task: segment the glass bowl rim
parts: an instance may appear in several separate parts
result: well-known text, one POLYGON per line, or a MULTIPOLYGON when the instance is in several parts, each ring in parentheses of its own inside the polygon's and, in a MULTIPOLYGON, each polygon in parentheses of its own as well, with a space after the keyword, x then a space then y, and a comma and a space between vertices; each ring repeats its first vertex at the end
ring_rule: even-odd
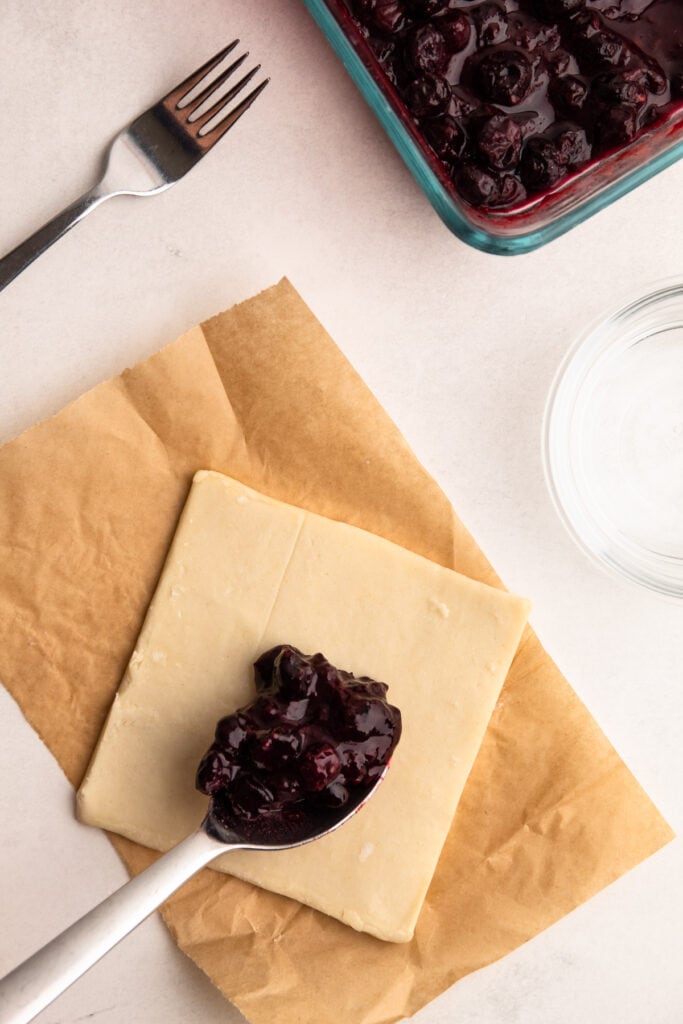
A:
MULTIPOLYGON (((585 358, 583 365, 579 364, 584 379, 573 382, 567 398, 574 407, 586 377, 594 367, 599 356, 614 346, 616 338, 601 339, 598 332, 634 315, 646 306, 655 306, 667 297, 679 296, 683 308, 683 274, 652 280, 640 287, 635 295, 632 290, 623 294, 613 305, 596 316, 582 329, 566 351, 555 371, 545 402, 541 429, 542 466, 547 489, 553 506, 564 528, 579 550, 596 566, 613 578, 648 591, 669 602, 679 604, 683 602, 683 558, 658 554, 657 558, 660 563, 671 562, 680 569, 681 580, 668 583, 650 567, 640 573, 631 565, 627 566, 593 548, 576 524, 561 495, 561 489, 558 485, 556 463, 554 459, 553 429, 563 386, 567 386, 568 375, 582 354, 585 358)), ((628 539, 621 547, 629 547, 628 539)), ((639 549, 631 541, 634 552, 639 549)), ((652 336, 655 332, 650 332, 642 337, 652 336)))

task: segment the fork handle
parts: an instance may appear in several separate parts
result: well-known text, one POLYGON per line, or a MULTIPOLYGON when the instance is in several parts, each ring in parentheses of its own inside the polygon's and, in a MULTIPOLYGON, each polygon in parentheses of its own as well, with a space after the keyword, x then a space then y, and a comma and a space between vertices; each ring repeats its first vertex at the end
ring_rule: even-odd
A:
POLYGON ((25 1024, 30 1021, 149 915, 186 880, 220 854, 234 847, 216 840, 199 830, 183 841, 73 924, 0 981, 0 1024, 25 1024))
POLYGON ((88 213, 111 195, 96 186, 58 214, 0 260, 0 292, 39 256, 76 224, 88 213))

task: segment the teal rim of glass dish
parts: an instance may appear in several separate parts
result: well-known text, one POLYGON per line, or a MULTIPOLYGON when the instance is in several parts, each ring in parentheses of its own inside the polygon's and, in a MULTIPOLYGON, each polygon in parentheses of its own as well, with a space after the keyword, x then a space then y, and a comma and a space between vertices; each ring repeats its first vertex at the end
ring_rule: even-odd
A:
POLYGON ((635 168, 597 193, 582 200, 578 205, 541 226, 522 234, 507 237, 489 232, 467 220, 446 189, 437 178, 419 147, 409 135, 398 114, 375 80, 324 0, 303 0, 306 6, 393 143, 399 154, 434 208, 449 229, 463 241, 482 251, 499 255, 514 255, 527 253, 553 240, 598 212, 683 157, 683 137, 669 148, 635 168))

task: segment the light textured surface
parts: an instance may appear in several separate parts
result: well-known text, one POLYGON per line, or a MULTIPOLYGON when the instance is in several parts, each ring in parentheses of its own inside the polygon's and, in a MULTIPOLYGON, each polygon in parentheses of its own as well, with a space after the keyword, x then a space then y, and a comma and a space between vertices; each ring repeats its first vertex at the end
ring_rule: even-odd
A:
POLYGON ((253 661, 276 644, 289 643, 309 654, 321 650, 336 666, 389 683, 389 699, 401 709, 403 731, 387 777, 366 808, 338 831, 315 843, 286 853, 235 852, 215 864, 220 869, 321 910, 358 929, 395 943, 410 940, 456 808, 526 623, 529 602, 469 579, 365 531, 272 500, 223 475, 200 471, 195 479, 152 603, 97 749, 78 794, 79 818, 158 850, 168 850, 200 825, 208 802, 192 787, 195 770, 213 735, 214 722, 254 699, 253 661))
MULTIPOLYGON (((238 33, 274 79, 247 119, 186 181, 154 200, 120 199, 96 212, 0 296, 0 438, 7 439, 97 382, 155 350, 196 322, 288 275, 405 434, 511 589, 533 597, 532 621, 546 646, 646 789, 680 833, 683 734, 680 688, 683 641, 683 610, 600 574, 572 545, 552 510, 542 476, 539 439, 543 405, 555 368, 578 329, 649 280, 681 273, 683 163, 670 169, 565 237, 526 258, 502 259, 466 249, 439 223, 299 1, 205 0, 200 4, 58 0, 46 7, 9 0, 3 6, 3 58, 0 77, 17 135, 7 129, 0 155, 0 249, 10 248, 88 185, 105 143, 124 123, 238 33)), ((575 1024, 678 1024, 683 1014, 683 979, 675 952, 681 945, 683 855, 679 840, 514 954, 465 980, 415 1017, 418 1024, 575 1024)), ((124 872, 104 837, 73 822, 70 788, 4 692, 0 691, 1 867, 3 923, 0 970, 13 964, 124 880, 124 872), (38 831, 31 806, 41 809, 38 831)), ((46 1024, 73 1024, 93 1014, 101 1024, 240 1021, 152 918, 39 1019, 46 1024)))

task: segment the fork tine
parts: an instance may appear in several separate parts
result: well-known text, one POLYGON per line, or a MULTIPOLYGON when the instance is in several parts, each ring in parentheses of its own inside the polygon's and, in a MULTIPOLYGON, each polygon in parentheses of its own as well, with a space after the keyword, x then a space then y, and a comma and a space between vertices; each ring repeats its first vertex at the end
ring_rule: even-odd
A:
MULTIPOLYGON (((231 112, 208 131, 202 132, 207 123, 215 119, 227 105, 228 100, 222 105, 221 109, 213 114, 203 123, 198 134, 201 141, 213 146, 237 121, 249 108, 271 80, 267 78, 248 94, 231 112)), ((248 75, 239 86, 246 82, 252 75, 248 75)))
MULTIPOLYGON (((236 60, 223 72, 213 81, 202 90, 191 102, 191 110, 189 109, 190 104, 183 106, 183 110, 189 113, 188 121, 193 121, 197 112, 209 98, 213 94, 217 93, 220 88, 243 63, 248 56, 248 51, 236 60)), ((210 106, 206 107, 202 114, 213 108, 221 97, 219 97, 211 102, 210 106)), ((235 95, 234 89, 230 92, 235 95)))
POLYGON ((227 106, 243 89, 260 69, 260 65, 257 65, 245 75, 223 95, 212 100, 204 101, 210 103, 202 113, 201 117, 192 122, 200 130, 205 127, 208 123, 220 114, 227 106))
POLYGON ((195 86, 199 85, 202 81, 239 43, 239 39, 235 39, 184 80, 172 89, 164 99, 165 103, 174 100, 176 105, 179 105, 186 96, 195 86))

